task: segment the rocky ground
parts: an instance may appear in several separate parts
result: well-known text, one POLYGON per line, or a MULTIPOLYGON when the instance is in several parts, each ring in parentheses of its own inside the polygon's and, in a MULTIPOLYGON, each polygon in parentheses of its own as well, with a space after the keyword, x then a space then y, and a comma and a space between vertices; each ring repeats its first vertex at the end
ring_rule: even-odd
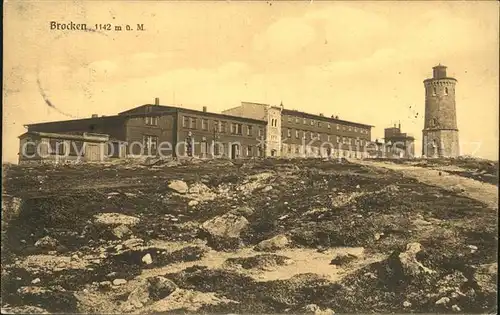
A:
POLYGON ((490 174, 497 163, 487 161, 473 162, 481 167, 465 168, 461 159, 444 162, 388 161, 291 160, 277 159, 252 161, 157 161, 113 163, 103 165, 33 166, 4 165, 4 195, 2 209, 2 313, 54 313, 58 312, 123 313, 311 313, 320 314, 374 312, 496 313, 498 213, 494 203, 498 190, 489 180, 482 180, 472 173, 490 174))

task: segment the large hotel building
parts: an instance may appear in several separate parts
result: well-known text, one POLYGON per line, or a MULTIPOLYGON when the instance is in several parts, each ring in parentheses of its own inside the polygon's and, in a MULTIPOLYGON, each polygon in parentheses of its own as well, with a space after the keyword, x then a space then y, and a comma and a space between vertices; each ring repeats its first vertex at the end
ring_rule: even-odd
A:
POLYGON ((91 118, 32 124, 26 125, 27 132, 20 136, 19 162, 51 160, 63 156, 67 159, 101 160, 103 156, 118 158, 142 155, 182 156, 240 158, 263 157, 350 157, 361 158, 367 154, 366 147, 371 145, 371 125, 342 120, 335 116, 328 117, 287 109, 283 105, 275 106, 257 103, 243 102, 238 106, 219 113, 208 112, 206 106, 199 110, 161 105, 157 97, 154 104, 148 104, 133 108, 113 116, 99 116, 93 114, 91 118))

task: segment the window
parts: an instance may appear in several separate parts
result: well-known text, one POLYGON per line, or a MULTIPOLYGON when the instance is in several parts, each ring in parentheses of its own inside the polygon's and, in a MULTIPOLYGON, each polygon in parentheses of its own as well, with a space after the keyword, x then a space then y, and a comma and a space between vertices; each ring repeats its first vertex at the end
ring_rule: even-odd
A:
POLYGON ((291 116, 287 116, 288 123, 289 122, 293 121, 292 120, 292 117, 291 116))
POLYGON ((36 150, 36 144, 35 146, 34 140, 28 137, 25 141, 25 154, 31 156, 35 154, 36 150))
POLYGON ((328 123, 327 126, 328 129, 332 128, 331 127, 330 123, 328 123))
POLYGON ((336 136, 336 142, 339 143, 340 143, 340 136, 336 136))
POLYGON ((145 124, 148 125, 152 125, 156 126, 158 123, 158 117, 152 117, 146 116, 145 119, 145 124))
POLYGON ((290 138, 291 136, 291 129, 288 129, 287 132, 287 137, 290 138))
POLYGON ((217 132, 221 131, 219 129, 219 123, 218 121, 214 121, 214 126, 213 130, 217 132))
POLYGON ((320 140, 321 140, 321 135, 319 132, 317 135, 317 139, 320 140))
POLYGON ((348 140, 344 137, 342 137, 342 143, 345 144, 348 142, 345 140, 348 140))
POLYGON ((358 130, 358 128, 356 127, 354 127, 354 131, 357 132, 358 130))
POLYGON ((350 131, 352 131, 352 127, 350 125, 348 129, 350 131))
POLYGON ((437 92, 435 87, 434 86, 432 95, 435 96, 436 96, 437 92))
POLYGON ((299 130, 295 130, 295 136, 298 140, 299 136, 299 130))
POLYGON ((344 131, 348 129, 347 128, 346 126, 343 126, 343 129, 344 131))
POLYGON ((262 128, 259 128, 258 132, 258 136, 261 137, 262 137, 262 128))
POLYGON ((156 153, 157 145, 157 138, 156 136, 152 136, 147 135, 143 136, 143 142, 144 148, 145 153, 150 154, 154 154, 156 153))
POLYGON ((302 139, 306 139, 306 131, 303 131, 302 135, 302 139))
POLYGON ((313 132, 310 132, 310 139, 311 141, 314 137, 313 132))
POLYGON ((54 139, 50 139, 50 144, 51 154, 64 155, 65 155, 66 149, 65 144, 63 140, 54 139))
POLYGON ((295 123, 299 123, 299 119, 297 116, 295 119, 295 123))
POLYGON ((296 146, 295 149, 295 153, 298 154, 300 153, 300 146, 296 146))
POLYGON ((292 150, 291 145, 288 145, 287 148, 287 152, 290 153, 291 153, 291 148, 292 150))
POLYGON ((445 87, 445 91, 444 89, 445 92, 445 95, 448 95, 448 87, 445 87))
POLYGON ((241 135, 242 133, 242 125, 240 124, 234 123, 232 124, 232 128, 231 132, 234 134, 236 134, 241 135))
POLYGON ((314 122, 311 118, 310 123, 310 125, 314 125, 314 122))
POLYGON ((307 123, 306 118, 303 118, 303 124, 306 124, 307 123))
POLYGON ((226 122, 222 121, 220 124, 220 128, 219 132, 224 133, 226 132, 226 122))
POLYGON ((337 123, 336 128, 338 130, 340 130, 340 127, 337 123))
POLYGON ((331 136, 329 135, 327 135, 327 141, 330 142, 331 140, 331 136))
POLYGON ((318 122, 317 125, 319 127, 321 127, 321 122, 318 122))
POLYGON ((252 127, 253 126, 249 125, 247 127, 247 136, 251 136, 252 134, 252 127))
POLYGON ((185 116, 183 118, 183 123, 182 125, 184 128, 188 128, 189 126, 190 118, 185 116))
POLYGON ((196 129, 196 118, 191 118, 190 128, 195 129, 196 129))
POLYGON ((206 119, 202 119, 202 130, 208 130, 208 120, 206 119))

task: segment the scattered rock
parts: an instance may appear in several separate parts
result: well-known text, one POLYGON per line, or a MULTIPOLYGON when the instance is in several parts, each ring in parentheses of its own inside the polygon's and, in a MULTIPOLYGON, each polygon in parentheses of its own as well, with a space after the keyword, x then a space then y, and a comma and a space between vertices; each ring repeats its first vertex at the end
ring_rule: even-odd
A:
POLYGON ((327 308, 323 310, 317 305, 315 304, 307 304, 303 309, 304 313, 306 314, 325 315, 331 315, 335 314, 335 312, 329 308, 327 308))
POLYGON ((143 245, 145 241, 139 238, 132 238, 127 240, 122 243, 123 246, 129 249, 134 249, 143 245))
POLYGON ((231 266, 238 265, 245 269, 249 269, 272 270, 277 266, 288 265, 294 262, 291 259, 285 256, 278 255, 272 254, 263 254, 254 256, 246 257, 240 257, 228 258, 225 263, 231 266))
POLYGON ((435 272, 434 271, 422 265, 416 258, 416 254, 422 250, 421 243, 411 243, 407 244, 406 251, 401 253, 400 253, 398 257, 402 267, 405 274, 415 276, 424 273, 430 274, 435 272))
POLYGON ((112 283, 114 286, 118 286, 123 285, 127 283, 127 280, 123 279, 114 279, 112 283))
POLYGON ((50 314, 48 311, 42 308, 34 306, 28 305, 25 305, 21 306, 17 306, 11 307, 1 308, 1 314, 50 314))
POLYGON ((26 305, 34 304, 52 313, 72 313, 76 312, 77 302, 76 298, 72 292, 68 291, 59 286, 48 287, 26 286, 18 289, 17 292, 19 296, 26 305))
POLYGON ((111 281, 101 281, 103 282, 99 282, 98 286, 103 289, 107 289, 111 287, 112 284, 111 281))
POLYGON ((224 215, 213 218, 203 223, 201 227, 203 229, 209 233, 218 236, 229 237, 234 238, 239 237, 241 232, 248 226, 249 222, 245 217, 229 213, 224 215))
POLYGON ((413 304, 408 301, 404 301, 403 303, 403 307, 408 308, 412 306, 412 305, 413 304))
POLYGON ((150 300, 149 287, 147 280, 145 280, 140 282, 137 286, 129 295, 127 301, 130 306, 125 306, 124 310, 127 309, 140 308, 147 304, 150 300))
POLYGON ((374 238, 377 242, 383 235, 384 237, 384 235, 383 231, 382 233, 376 233, 374 234, 374 238))
POLYGON ((478 266, 473 275, 473 281, 475 281, 480 290, 484 293, 488 294, 495 293, 496 295, 497 289, 497 263, 493 263, 491 264, 485 264, 478 266))
POLYGON ((57 240, 49 236, 45 236, 37 241, 36 240, 35 247, 42 248, 48 250, 55 250, 59 244, 57 240))
POLYGON ((173 180, 168 184, 168 188, 176 192, 181 194, 185 194, 187 193, 189 189, 188 185, 184 181, 180 180, 173 180))
POLYGON ((246 217, 253 215, 254 211, 254 209, 248 206, 241 206, 231 211, 233 214, 246 217))
POLYGON ((284 235, 280 234, 273 237, 269 239, 262 241, 257 245, 256 245, 254 249, 260 251, 272 251, 284 248, 288 246, 290 242, 288 238, 284 235))
POLYGON ((151 256, 149 253, 147 254, 142 258, 142 262, 143 262, 148 265, 151 264, 152 264, 153 261, 151 256))
POLYGON ((263 191, 264 193, 272 190, 273 188, 273 187, 269 185, 265 187, 262 189, 262 193, 263 191))
POLYGON ((196 200, 191 200, 188 202, 188 206, 192 207, 197 205, 200 203, 196 200))
POLYGON ((450 299, 448 297, 444 297, 440 299, 435 302, 436 305, 442 305, 446 304, 450 302, 450 299))
POLYGON ((171 294, 177 289, 177 285, 169 279, 159 276, 148 278, 149 290, 149 295, 153 301, 157 301, 165 298, 171 294))
POLYGON ((342 253, 337 255, 333 258, 330 263, 332 265, 342 266, 347 264, 357 259, 358 257, 352 254, 348 253, 342 253))
POLYGON ((79 260, 81 258, 76 254, 75 254, 71 256, 71 259, 75 261, 79 260))
POLYGON ((36 284, 41 282, 40 278, 36 278, 31 281, 32 284, 36 284))
POLYGON ((108 225, 135 225, 141 221, 137 218, 132 216, 125 215, 118 213, 100 213, 102 214, 95 215, 95 222, 99 224, 108 225))
POLYGON ((461 310, 459 306, 455 304, 452 306, 452 310, 456 312, 461 312, 461 310))
POLYGON ((119 226, 113 229, 112 231, 113 235, 119 239, 121 239, 131 235, 132 233, 132 231, 125 225, 119 225, 119 226))
POLYGON ((213 292, 202 292, 182 289, 178 289, 167 297, 156 302, 146 309, 142 310, 146 313, 168 312, 176 310, 180 310, 192 312, 195 312, 202 307, 206 305, 213 305, 233 303, 239 303, 228 299, 213 292))

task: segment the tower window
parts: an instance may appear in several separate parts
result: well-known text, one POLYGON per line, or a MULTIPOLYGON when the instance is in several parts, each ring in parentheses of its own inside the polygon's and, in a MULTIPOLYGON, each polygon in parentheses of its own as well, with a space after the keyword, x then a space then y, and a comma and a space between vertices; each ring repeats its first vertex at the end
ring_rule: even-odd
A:
POLYGON ((449 88, 445 87, 445 95, 448 95, 448 89, 449 88))
POLYGON ((431 95, 436 96, 436 92, 437 93, 435 86, 433 89, 433 94, 431 95))

